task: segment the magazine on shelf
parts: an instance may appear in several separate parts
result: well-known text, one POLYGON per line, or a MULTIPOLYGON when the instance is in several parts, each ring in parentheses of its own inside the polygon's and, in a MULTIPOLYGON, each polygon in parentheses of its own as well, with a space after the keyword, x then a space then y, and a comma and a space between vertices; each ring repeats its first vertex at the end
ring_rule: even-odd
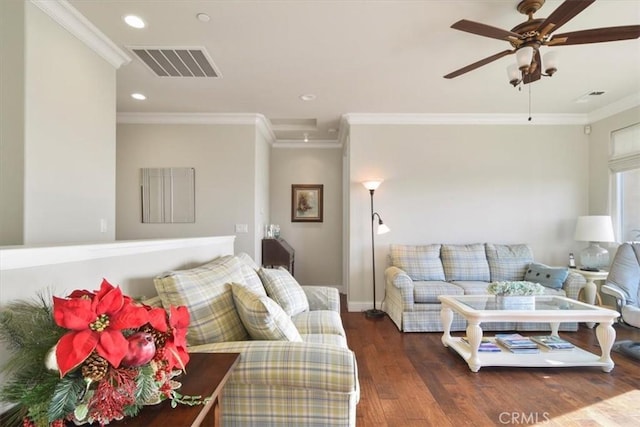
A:
MULTIPOLYGON (((500 347, 495 344, 492 340, 485 338, 483 338, 479 346, 478 351, 481 352, 500 352, 502 351, 500 347)), ((467 337, 463 337, 462 339, 465 343, 469 344, 469 342, 467 337)))
POLYGON ((570 350, 576 347, 569 342, 557 336, 551 335, 547 335, 545 336, 531 336, 531 340, 551 350, 570 350))
POLYGON ((496 341, 500 344, 506 347, 510 350, 517 349, 538 349, 538 345, 529 338, 516 333, 517 334, 496 334, 496 341))

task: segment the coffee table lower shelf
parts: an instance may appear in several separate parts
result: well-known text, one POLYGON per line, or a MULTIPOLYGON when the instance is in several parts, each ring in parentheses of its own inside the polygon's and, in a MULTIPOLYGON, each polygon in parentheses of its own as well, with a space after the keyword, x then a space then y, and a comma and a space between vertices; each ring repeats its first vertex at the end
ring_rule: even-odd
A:
MULTIPOLYGON (((601 356, 589 352, 578 347, 576 347, 571 350, 565 351, 552 351, 542 348, 539 349, 539 353, 529 354, 519 354, 513 353, 506 349, 503 349, 499 352, 478 352, 478 356, 481 367, 495 366, 504 367, 598 367, 607 368, 611 364, 602 360, 601 356)), ((471 355, 471 351, 470 346, 459 337, 450 337, 445 344, 459 354, 465 361, 469 362, 471 355)))

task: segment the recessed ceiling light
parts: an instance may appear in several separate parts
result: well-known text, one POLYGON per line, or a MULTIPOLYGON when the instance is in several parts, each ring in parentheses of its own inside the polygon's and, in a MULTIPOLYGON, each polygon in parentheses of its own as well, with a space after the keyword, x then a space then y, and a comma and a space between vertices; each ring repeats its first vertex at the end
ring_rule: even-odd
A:
POLYGON ((146 100, 146 96, 140 93, 135 93, 131 94, 131 96, 133 99, 140 100, 146 100))
POLYGON ((299 98, 304 101, 312 101, 316 99, 316 95, 312 94, 302 94, 304 95, 300 95, 299 98))
POLYGON ((197 19, 202 22, 208 22, 210 21, 210 17, 208 14, 204 13, 198 13, 196 16, 197 19))
POLYGON ((137 29, 143 28, 147 25, 145 23, 140 17, 133 15, 128 15, 123 18, 126 23, 130 26, 134 28, 139 28, 137 29))

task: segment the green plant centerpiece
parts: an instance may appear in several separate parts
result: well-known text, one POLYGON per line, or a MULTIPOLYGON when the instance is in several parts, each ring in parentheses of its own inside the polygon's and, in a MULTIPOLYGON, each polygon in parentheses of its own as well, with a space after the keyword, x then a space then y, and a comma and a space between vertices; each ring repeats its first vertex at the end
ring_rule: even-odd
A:
POLYGON ((179 403, 191 405, 205 403, 199 396, 183 396, 176 391, 180 384, 172 378, 183 372, 188 361, 186 335, 189 322, 189 314, 186 307, 170 307, 166 309, 144 305, 123 294, 120 289, 103 280, 100 289, 95 291, 75 290, 65 298, 46 298, 40 294, 34 301, 14 301, 4 306, 0 312, 0 339, 12 353, 1 372, 7 377, 0 386, 0 401, 15 404, 9 411, 8 425, 21 425, 27 427, 61 427, 69 423, 80 424, 94 423, 103 426, 111 421, 137 415, 143 406, 170 399, 172 408, 179 403))
POLYGON ((544 293, 545 288, 541 284, 525 281, 501 281, 497 282, 494 282, 490 284, 487 290, 491 294, 502 296, 529 296, 540 295, 544 293))

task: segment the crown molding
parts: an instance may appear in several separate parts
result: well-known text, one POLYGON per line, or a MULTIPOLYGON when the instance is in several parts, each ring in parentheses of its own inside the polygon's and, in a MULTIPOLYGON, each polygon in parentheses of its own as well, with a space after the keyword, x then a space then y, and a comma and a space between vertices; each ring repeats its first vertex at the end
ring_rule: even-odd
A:
POLYGON ((251 125, 256 126, 258 133, 271 144, 277 141, 270 123, 264 115, 252 113, 155 113, 133 112, 124 112, 122 113, 117 113, 116 120, 117 124, 188 124, 211 125, 251 125))
MULTIPOLYGON (((216 124, 249 125, 256 125, 258 122, 266 122, 265 117, 259 114, 249 113, 156 113, 134 112, 117 113, 117 123, 122 124, 216 124)), ((269 124, 265 123, 265 127, 269 124)))
POLYGON ((349 125, 391 124, 396 125, 583 125, 588 123, 587 115, 583 114, 534 114, 529 122, 529 114, 419 114, 349 113, 342 116, 349 125))
POLYGON ((30 0, 30 2, 36 6, 56 22, 99 55, 115 68, 117 69, 121 66, 130 62, 131 58, 85 17, 65 0, 30 0))
POLYGON ((342 147, 337 140, 315 140, 312 142, 306 142, 298 140, 279 140, 273 144, 273 148, 280 148, 303 149, 341 149, 342 147))
POLYGON ((640 106, 640 92, 628 96, 618 101, 593 111, 588 114, 589 123, 593 123, 630 109, 640 106))

